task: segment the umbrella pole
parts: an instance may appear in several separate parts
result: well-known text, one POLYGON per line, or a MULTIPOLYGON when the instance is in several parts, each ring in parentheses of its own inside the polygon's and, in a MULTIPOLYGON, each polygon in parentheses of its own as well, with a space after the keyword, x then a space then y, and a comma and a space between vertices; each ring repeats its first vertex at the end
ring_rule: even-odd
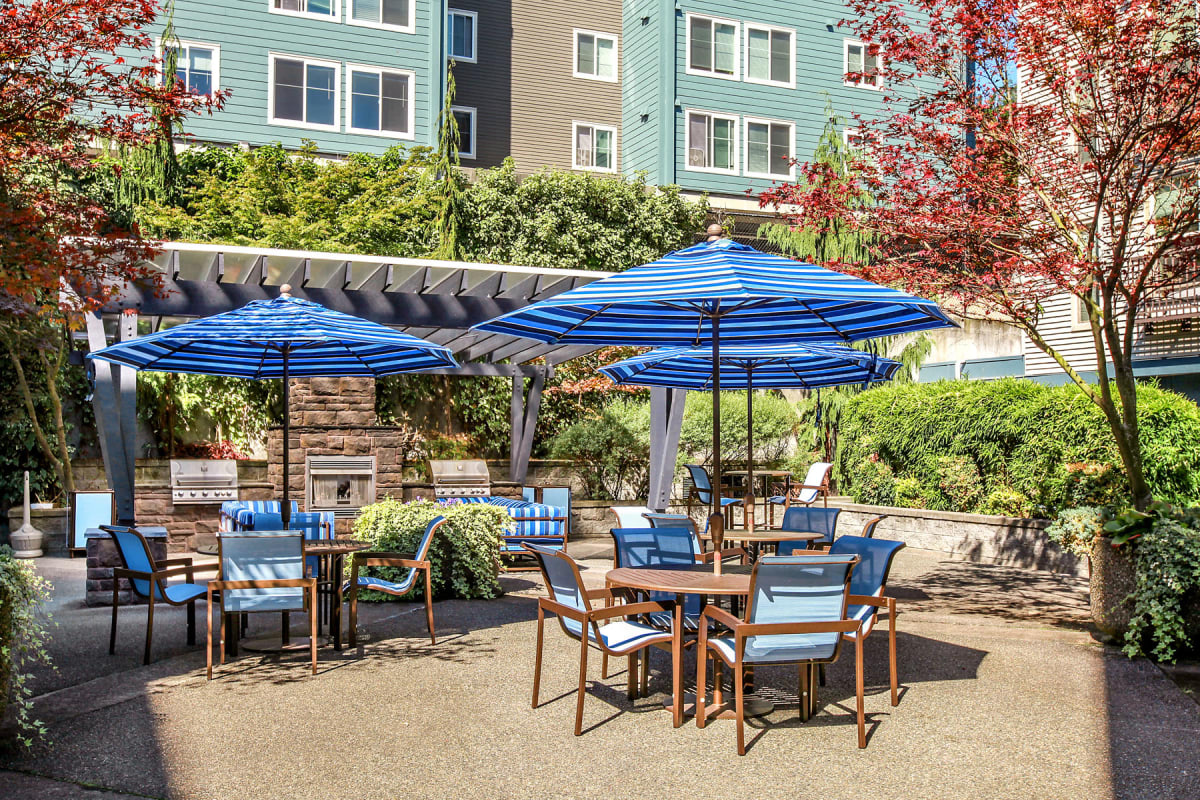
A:
POLYGON ((284 530, 289 529, 290 521, 289 461, 290 439, 290 409, 289 366, 290 344, 284 344, 282 350, 282 393, 284 409, 282 466, 283 484, 281 510, 282 526, 284 530))
POLYGON ((746 528, 751 531, 755 528, 754 468, 753 443, 753 397, 752 368, 747 366, 747 480, 743 511, 746 521, 746 528))
POLYGON ((709 519, 710 534, 716 555, 714 559, 714 572, 722 575, 722 569, 720 553, 723 547, 724 531, 721 502, 722 470, 720 443, 720 386, 719 309, 715 309, 711 319, 713 372, 712 377, 713 421, 713 468, 711 498, 712 504, 709 519))

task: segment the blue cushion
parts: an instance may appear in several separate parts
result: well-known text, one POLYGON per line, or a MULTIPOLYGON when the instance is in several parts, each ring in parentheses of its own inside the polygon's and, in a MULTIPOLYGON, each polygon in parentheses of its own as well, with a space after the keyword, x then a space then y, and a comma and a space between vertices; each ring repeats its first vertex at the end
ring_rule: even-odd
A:
POLYGON ((745 502, 743 498, 727 497, 721 497, 721 506, 723 507, 733 505, 741 505, 745 502))
MULTIPOLYGON (((838 637, 837 633, 817 633, 813 634, 781 634, 747 637, 743 663, 785 663, 815 660, 827 660, 831 658, 836 647, 838 637)), ((729 663, 734 663, 734 637, 721 637, 708 640, 710 645, 716 648, 729 663)))
MULTIPOLYGON (((409 569, 408 573, 402 581, 396 582, 373 576, 358 576, 357 585, 360 589, 369 589, 397 595, 406 594, 412 587, 417 570, 409 569)), ((351 584, 348 580, 343 586, 343 592, 349 591, 351 584)))
MULTIPOLYGON (((671 635, 659 629, 636 621, 619 620, 599 626, 600 637, 605 647, 622 654, 634 651, 654 642, 668 640, 671 635)), ((576 620, 560 617, 561 622, 572 635, 579 637, 581 624, 576 620)), ((596 639, 594 626, 588 625, 588 641, 595 643, 596 639)))

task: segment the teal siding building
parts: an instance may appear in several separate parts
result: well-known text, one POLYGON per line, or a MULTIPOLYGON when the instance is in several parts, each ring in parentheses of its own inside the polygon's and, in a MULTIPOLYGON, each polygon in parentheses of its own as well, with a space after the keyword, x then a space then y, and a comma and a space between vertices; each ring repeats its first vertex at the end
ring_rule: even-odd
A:
MULTIPOLYGON (((444 91, 444 45, 445 5, 424 0, 223 0, 219 4, 175 0, 173 21, 180 49, 178 75, 197 91, 218 89, 230 91, 223 110, 189 120, 186 129, 194 141, 259 146, 278 142, 290 149, 300 148, 305 140, 314 141, 322 154, 341 155, 356 152, 380 153, 395 144, 433 145, 444 91)), ((160 48, 164 22, 161 18, 151 34, 160 48)))

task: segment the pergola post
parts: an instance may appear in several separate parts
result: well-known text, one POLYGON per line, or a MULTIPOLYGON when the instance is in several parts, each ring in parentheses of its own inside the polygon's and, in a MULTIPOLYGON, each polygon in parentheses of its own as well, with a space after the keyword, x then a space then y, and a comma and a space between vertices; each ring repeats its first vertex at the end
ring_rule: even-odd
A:
POLYGON ((512 396, 510 406, 510 413, 512 429, 510 451, 510 480, 521 483, 525 481, 527 477, 537 419, 547 372, 540 368, 533 376, 527 398, 524 391, 525 378, 520 376, 514 376, 512 380, 512 396))
MULTIPOLYGON (((136 372, 132 369, 100 360, 93 360, 94 379, 92 396, 93 406, 108 483, 114 494, 118 524, 132 524, 135 520, 135 498, 134 494, 136 445, 136 372)), ((101 313, 95 312, 87 315, 86 322, 89 347, 93 351, 101 349, 107 344, 101 313)), ((137 314, 130 313, 117 316, 116 341, 126 341, 137 336, 137 314)))
POLYGON ((686 390, 651 387, 650 457, 648 506, 657 511, 665 511, 668 506, 673 483, 686 393, 686 390))

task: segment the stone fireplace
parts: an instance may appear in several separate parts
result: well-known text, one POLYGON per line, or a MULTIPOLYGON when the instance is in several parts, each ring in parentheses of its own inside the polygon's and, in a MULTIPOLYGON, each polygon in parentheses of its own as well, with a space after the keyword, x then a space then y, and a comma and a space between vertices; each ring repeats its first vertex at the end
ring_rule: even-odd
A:
POLYGON ((354 517, 360 508, 374 502, 376 494, 376 456, 344 456, 308 455, 306 463, 306 482, 305 509, 313 512, 330 511, 335 512, 335 517, 354 517))

